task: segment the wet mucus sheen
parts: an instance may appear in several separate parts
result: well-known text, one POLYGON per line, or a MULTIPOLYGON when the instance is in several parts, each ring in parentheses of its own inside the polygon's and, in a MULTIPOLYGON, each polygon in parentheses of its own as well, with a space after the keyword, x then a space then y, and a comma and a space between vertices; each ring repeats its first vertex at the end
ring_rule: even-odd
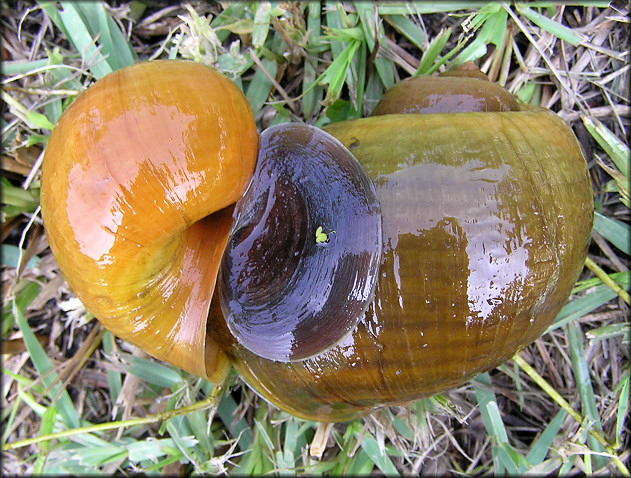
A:
MULTIPOLYGON (((216 302, 211 315, 227 344, 226 349, 241 377, 262 396, 287 411, 304 418, 325 421, 347 420, 380 406, 403 403, 462 384, 466 380, 507 360, 520 348, 534 341, 549 325, 565 302, 581 269, 587 249, 592 219, 591 189, 585 161, 570 129, 557 116, 545 110, 517 106, 517 110, 428 114, 401 114, 393 113, 330 125, 325 129, 353 152, 374 185, 381 214, 382 253, 374 291, 365 313, 361 313, 357 325, 330 348, 302 360, 286 361, 265 359, 234 339, 221 321, 216 302)), ((302 294, 303 300, 323 285, 310 281, 302 294)), ((305 232, 305 242, 313 241, 313 230, 305 232)), ((318 218, 309 228, 325 222, 318 218)))

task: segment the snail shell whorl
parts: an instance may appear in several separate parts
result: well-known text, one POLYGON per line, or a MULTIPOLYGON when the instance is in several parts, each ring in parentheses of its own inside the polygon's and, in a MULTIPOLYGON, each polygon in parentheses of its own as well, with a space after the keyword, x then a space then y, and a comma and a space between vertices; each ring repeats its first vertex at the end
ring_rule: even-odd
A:
POLYGON ((467 76, 447 76, 413 77, 406 79, 395 85, 384 94, 372 112, 372 116, 378 116, 388 114, 420 114, 474 112, 496 112, 519 111, 520 107, 514 97, 504 89, 498 85, 477 77, 470 77, 471 73, 465 70, 462 74, 467 76))
POLYGON ((307 360, 285 364, 266 361, 235 345, 230 353, 240 375, 266 399, 303 418, 325 421, 345 420, 382 405, 399 404, 448 389, 509 359, 515 351, 536 339, 552 321, 568 297, 582 267, 588 246, 592 217, 591 189, 585 161, 570 129, 555 115, 544 110, 511 112, 410 115, 387 115, 334 124, 325 128, 353 152, 373 180, 381 204, 384 252, 374 299, 353 332, 332 349, 307 360))
POLYGON ((151 354, 198 375, 213 377, 213 368, 225 369, 227 363, 214 343, 206 340, 207 311, 213 291, 218 267, 232 222, 230 210, 222 210, 240 199, 253 172, 256 158, 257 134, 249 104, 236 85, 222 75, 202 65, 179 61, 157 61, 130 66, 104 77, 79 96, 60 118, 47 147, 43 164, 41 205, 49 244, 70 287, 107 329, 151 354))

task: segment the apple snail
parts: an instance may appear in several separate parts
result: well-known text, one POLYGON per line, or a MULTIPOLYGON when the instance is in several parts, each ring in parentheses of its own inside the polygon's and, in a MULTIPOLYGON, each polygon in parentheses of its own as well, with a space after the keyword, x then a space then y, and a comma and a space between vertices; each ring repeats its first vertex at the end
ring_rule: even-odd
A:
POLYGON ((519 104, 511 95, 474 72, 405 80, 385 94, 371 117, 331 124, 322 129, 298 124, 279 125, 258 134, 246 98, 232 82, 210 68, 184 61, 155 61, 134 65, 106 76, 82 93, 59 119, 46 150, 42 174, 42 213, 50 246, 71 289, 107 329, 158 358, 211 381, 221 380, 230 364, 255 391, 275 405, 299 417, 323 421, 345 421, 384 405, 402 404, 462 384, 476 374, 499 365, 546 330, 567 299, 582 268, 590 238, 593 210, 588 168, 572 130, 551 111, 519 104))

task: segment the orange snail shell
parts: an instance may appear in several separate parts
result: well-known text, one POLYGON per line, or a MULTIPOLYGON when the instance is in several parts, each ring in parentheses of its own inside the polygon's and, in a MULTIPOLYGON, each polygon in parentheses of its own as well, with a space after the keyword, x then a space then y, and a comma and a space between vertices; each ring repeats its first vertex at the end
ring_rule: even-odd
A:
POLYGON ((207 315, 220 261, 232 222, 230 206, 244 193, 255 166, 258 142, 256 128, 248 102, 234 83, 208 67, 181 61, 156 61, 135 65, 109 74, 80 95, 63 114, 50 137, 43 162, 41 207, 49 244, 71 289, 107 329, 156 357, 202 377, 218 379, 230 365, 206 331, 207 315))

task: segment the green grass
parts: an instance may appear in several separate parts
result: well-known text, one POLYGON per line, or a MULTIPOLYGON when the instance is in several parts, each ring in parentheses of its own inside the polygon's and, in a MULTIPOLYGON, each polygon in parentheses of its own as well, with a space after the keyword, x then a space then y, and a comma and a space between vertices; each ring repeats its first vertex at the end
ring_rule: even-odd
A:
POLYGON ((148 473, 318 474, 351 475, 455 472, 464 474, 627 473, 629 375, 628 350, 631 330, 626 320, 629 283, 629 149, 624 132, 629 126, 628 116, 616 116, 617 107, 629 104, 625 82, 629 79, 619 54, 627 49, 622 20, 609 21, 607 35, 598 35, 590 22, 625 16, 602 2, 504 4, 367 2, 293 4, 242 2, 195 11, 184 7, 161 11, 154 3, 135 1, 126 9, 105 8, 100 2, 40 2, 28 12, 20 3, 4 10, 3 26, 11 46, 3 66, 3 100, 7 106, 2 122, 4 176, 2 191, 3 339, 22 338, 27 350, 3 356, 3 472, 43 474, 135 472, 148 473), (41 152, 57 119, 81 90, 113 70, 150 58, 184 58, 208 64, 225 73, 244 91, 260 129, 282 122, 301 121, 316 125, 367 115, 386 89, 409 74, 430 74, 475 60, 489 76, 529 103, 550 107, 566 118, 577 112, 573 121, 590 165, 596 212, 590 260, 568 303, 542 338, 504 365, 457 389, 402 407, 386 408, 364 418, 328 428, 295 418, 257 398, 233 373, 221 387, 157 362, 106 333, 73 299, 60 277, 43 237, 38 205, 41 152), (309 455, 316 436, 324 451, 320 458, 309 455), (591 105, 612 109, 610 115, 591 116, 591 105))

